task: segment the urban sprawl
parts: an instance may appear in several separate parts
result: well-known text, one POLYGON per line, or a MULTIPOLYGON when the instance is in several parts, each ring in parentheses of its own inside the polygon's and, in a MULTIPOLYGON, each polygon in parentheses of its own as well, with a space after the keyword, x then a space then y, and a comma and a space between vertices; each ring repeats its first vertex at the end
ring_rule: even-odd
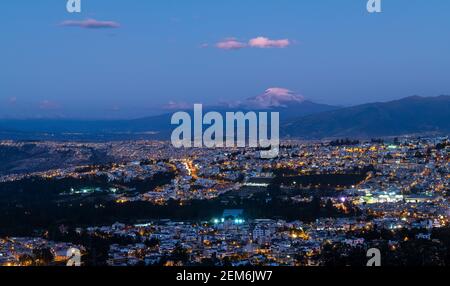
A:
MULTIPOLYGON (((155 141, 108 142, 104 143, 0 141, 0 147, 22 149, 33 143, 33 148, 41 148, 55 152, 72 152, 73 157, 63 168, 5 174, 0 179, 0 186, 21 186, 32 181, 38 193, 40 184, 60 184, 57 193, 48 195, 53 207, 77 207, 77 212, 88 207, 95 217, 92 225, 77 217, 66 220, 59 218, 46 227, 36 218, 28 232, 2 233, 0 240, 0 265, 65 265, 70 258, 70 249, 80 249, 82 265, 103 264, 114 266, 164 266, 191 265, 240 266, 286 266, 353 265, 367 261, 366 251, 371 248, 380 248, 385 264, 447 265, 449 259, 450 179, 450 142, 447 137, 403 138, 362 141, 343 140, 316 142, 284 141, 280 147, 279 157, 272 159, 261 159, 259 148, 215 148, 174 149, 168 142, 155 141), (90 150, 100 150, 108 161, 82 165, 90 150), (117 221, 102 220, 102 215, 109 209, 117 209, 117 221), (67 182, 82 182, 68 186, 67 182), (194 205, 201 209, 190 210, 194 205)), ((40 216, 31 208, 18 204, 10 207, 27 217, 40 216)))

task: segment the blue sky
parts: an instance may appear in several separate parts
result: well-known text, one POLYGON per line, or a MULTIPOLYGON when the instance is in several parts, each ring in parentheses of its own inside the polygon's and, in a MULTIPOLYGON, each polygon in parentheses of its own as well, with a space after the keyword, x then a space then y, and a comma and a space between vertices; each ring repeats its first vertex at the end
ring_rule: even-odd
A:
POLYGON ((0 117, 134 118, 159 112, 163 106, 181 106, 196 102, 211 104, 219 102, 234 102, 259 95, 269 88, 282 88, 316 102, 340 105, 349 105, 394 99, 413 95, 434 96, 450 93, 450 0, 382 0, 383 14, 367 14, 365 0, 279 0, 275 1, 263 0, 82 0, 82 14, 68 14, 65 8, 66 0, 4 0, 0 5, 0 117), (94 24, 102 27, 93 29, 94 24))

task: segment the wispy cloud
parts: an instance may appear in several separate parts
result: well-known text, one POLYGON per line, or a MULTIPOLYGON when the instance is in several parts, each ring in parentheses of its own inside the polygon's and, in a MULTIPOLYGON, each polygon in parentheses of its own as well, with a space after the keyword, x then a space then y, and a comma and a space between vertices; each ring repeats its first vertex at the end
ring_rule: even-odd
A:
POLYGON ((59 107, 61 106, 57 103, 53 101, 48 100, 44 100, 39 103, 39 108, 43 110, 53 110, 61 108, 59 107))
POLYGON ((291 41, 288 39, 278 39, 276 40, 261 36, 261 37, 252 38, 247 42, 240 41, 235 38, 227 38, 223 40, 216 43, 215 47, 220 49, 227 50, 237 50, 247 48, 285 48, 291 45, 291 41))
POLYGON ((239 41, 235 38, 227 38, 217 43, 216 46, 217 48, 227 50, 236 50, 244 48, 248 46, 244 43, 239 41))
POLYGON ((179 110, 188 109, 192 108, 193 104, 188 103, 184 102, 181 102, 169 101, 169 103, 163 106, 163 109, 168 110, 179 110))
POLYGON ((66 27, 76 27, 90 29, 101 29, 116 28, 120 28, 120 24, 118 22, 112 21, 101 21, 94 19, 85 19, 87 20, 78 21, 72 20, 64 21, 59 25, 66 27))

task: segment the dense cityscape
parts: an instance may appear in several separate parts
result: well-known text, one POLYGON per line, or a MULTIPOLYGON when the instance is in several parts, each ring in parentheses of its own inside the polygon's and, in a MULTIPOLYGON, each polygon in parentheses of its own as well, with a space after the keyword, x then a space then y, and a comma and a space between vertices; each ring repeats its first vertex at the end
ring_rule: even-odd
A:
POLYGON ((234 149, 176 149, 163 141, 133 141, 104 143, 0 141, 1 153, 18 158, 23 151, 36 154, 25 158, 29 171, 19 159, 9 165, 9 169, 2 169, 0 180, 0 265, 66 265, 73 248, 79 250, 82 265, 147 266, 274 266, 365 265, 367 249, 376 248, 382 252, 383 265, 450 265, 450 199, 450 140, 446 137, 403 137, 380 140, 290 141, 281 142, 279 158, 261 160, 258 148, 234 149), (52 168, 50 162, 59 159, 59 168, 52 168))
POLYGON ((376 0, 332 1, 191 0, 113 1, 89 0, 29 1, 1 1, 0 38, 0 270, 4 283, 14 283, 72 283, 77 285, 115 283, 184 283, 204 285, 229 282, 266 283, 285 285, 331 280, 331 284, 406 284, 408 279, 431 284, 450 268, 450 36, 450 1, 398 1, 376 0))

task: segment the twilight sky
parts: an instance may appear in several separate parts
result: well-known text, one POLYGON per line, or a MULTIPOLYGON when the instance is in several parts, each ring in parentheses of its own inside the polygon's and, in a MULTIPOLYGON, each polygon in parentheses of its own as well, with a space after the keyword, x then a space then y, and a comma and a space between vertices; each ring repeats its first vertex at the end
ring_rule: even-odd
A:
POLYGON ((0 6, 0 118, 60 117, 79 118, 134 118, 157 113, 163 108, 182 108, 196 102, 211 104, 222 102, 232 103, 262 94, 268 89, 301 95, 315 102, 339 105, 349 105, 400 98, 413 95, 434 96, 450 93, 450 0, 382 0, 383 14, 367 14, 365 0, 182 0, 82 0, 82 14, 68 14, 65 8, 66 0, 2 0, 0 6))

